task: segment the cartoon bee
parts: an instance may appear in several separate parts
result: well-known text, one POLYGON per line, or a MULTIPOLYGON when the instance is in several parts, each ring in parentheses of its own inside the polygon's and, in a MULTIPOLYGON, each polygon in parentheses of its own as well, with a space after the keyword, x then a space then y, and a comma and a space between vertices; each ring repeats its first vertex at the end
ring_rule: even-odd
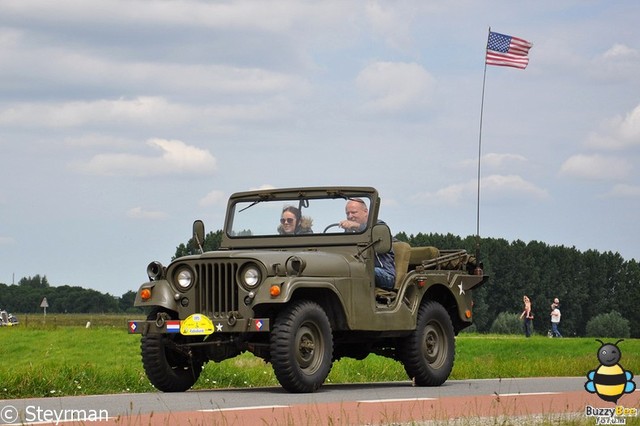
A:
POLYGON ((619 363, 622 354, 617 344, 625 339, 621 339, 613 344, 596 339, 601 345, 597 353, 597 357, 601 365, 595 370, 590 371, 587 375, 588 380, 585 384, 585 389, 590 393, 595 393, 602 399, 609 402, 617 403, 617 400, 625 393, 630 393, 634 391, 636 386, 632 379, 634 374, 629 371, 625 371, 619 363))

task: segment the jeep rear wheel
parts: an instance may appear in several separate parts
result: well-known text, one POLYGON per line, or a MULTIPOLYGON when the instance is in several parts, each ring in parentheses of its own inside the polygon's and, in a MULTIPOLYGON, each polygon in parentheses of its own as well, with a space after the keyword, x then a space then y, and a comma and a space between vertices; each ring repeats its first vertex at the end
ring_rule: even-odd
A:
POLYGON ((291 392, 302 393, 315 391, 323 384, 330 371, 332 365, 333 345, 331 326, 327 316, 323 309, 318 304, 308 301, 298 301, 291 304, 276 317, 270 340, 271 360, 275 374, 282 387, 291 392))
POLYGON ((453 368, 455 353, 455 340, 453 327, 450 317, 442 305, 434 301, 428 301, 420 306, 418 313, 416 328, 406 339, 401 348, 404 367, 409 377, 413 379, 417 386, 439 386, 447 380, 453 368))
MULTIPOLYGON (((177 334, 147 334, 141 338, 141 350, 143 366, 146 374, 151 383, 159 390, 165 392, 180 392, 185 391, 192 387, 200 376, 203 366, 203 361, 196 359, 191 355, 190 350, 179 344, 186 343, 187 337, 177 334)), ((155 314, 151 314, 148 319, 155 319, 155 314)))

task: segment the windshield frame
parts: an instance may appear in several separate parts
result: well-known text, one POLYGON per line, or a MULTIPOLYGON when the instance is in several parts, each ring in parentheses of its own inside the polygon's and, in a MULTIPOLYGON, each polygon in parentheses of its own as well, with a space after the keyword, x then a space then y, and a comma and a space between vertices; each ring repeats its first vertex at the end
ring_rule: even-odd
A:
POLYGON ((377 218, 379 200, 377 191, 370 187, 311 187, 307 188, 291 188, 250 191, 233 194, 229 199, 223 234, 223 247, 262 245, 269 246, 311 244, 323 244, 323 240, 330 238, 334 240, 338 237, 344 238, 346 243, 352 243, 355 235, 359 241, 371 228, 377 218), (346 202, 351 199, 363 199, 368 206, 369 213, 366 225, 361 231, 347 233, 337 226, 324 232, 329 220, 328 212, 320 219, 313 218, 313 233, 286 235, 276 231, 282 208, 287 205, 301 208, 302 217, 314 214, 314 209, 325 204, 331 207, 331 223, 335 224, 346 219, 345 208, 346 202), (249 232, 239 232, 245 216, 257 220, 271 221, 271 229, 264 228, 249 232))

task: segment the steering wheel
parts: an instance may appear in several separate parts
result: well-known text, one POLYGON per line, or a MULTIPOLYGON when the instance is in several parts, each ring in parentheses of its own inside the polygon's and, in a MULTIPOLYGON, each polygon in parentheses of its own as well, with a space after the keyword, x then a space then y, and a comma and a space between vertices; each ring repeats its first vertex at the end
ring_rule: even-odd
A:
POLYGON ((331 223, 333 224, 329 224, 324 230, 323 233, 327 233, 328 230, 333 227, 339 227, 340 224, 338 223, 331 223))

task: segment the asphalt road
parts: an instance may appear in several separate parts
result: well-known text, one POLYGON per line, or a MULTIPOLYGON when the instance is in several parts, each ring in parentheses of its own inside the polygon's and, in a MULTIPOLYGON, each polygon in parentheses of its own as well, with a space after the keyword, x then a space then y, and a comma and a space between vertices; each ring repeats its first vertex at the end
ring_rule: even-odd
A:
MULTIPOLYGON (((348 425, 399 424, 410 422, 443 421, 454 418, 493 418, 501 416, 522 416, 551 415, 555 413, 574 413, 585 416, 585 406, 608 407, 613 406, 584 390, 586 377, 499 379, 450 381, 439 387, 414 387, 408 382, 337 385, 325 385, 318 392, 310 394, 291 394, 278 387, 223 390, 202 390, 173 393, 122 394, 76 397, 59 397, 12 400, 0 400, 0 424, 63 424, 172 425, 248 425, 315 424, 348 425)), ((618 404, 636 408, 640 406, 640 392, 620 398, 618 404)))

